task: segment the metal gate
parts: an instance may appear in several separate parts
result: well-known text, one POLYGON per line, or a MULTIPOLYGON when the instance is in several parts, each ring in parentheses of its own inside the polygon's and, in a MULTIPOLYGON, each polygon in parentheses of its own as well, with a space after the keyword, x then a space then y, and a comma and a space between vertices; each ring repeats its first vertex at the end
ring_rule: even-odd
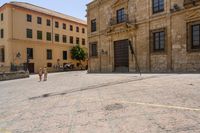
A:
POLYGON ((114 44, 114 62, 115 72, 129 72, 129 41, 127 40, 118 40, 120 41, 115 41, 114 44))

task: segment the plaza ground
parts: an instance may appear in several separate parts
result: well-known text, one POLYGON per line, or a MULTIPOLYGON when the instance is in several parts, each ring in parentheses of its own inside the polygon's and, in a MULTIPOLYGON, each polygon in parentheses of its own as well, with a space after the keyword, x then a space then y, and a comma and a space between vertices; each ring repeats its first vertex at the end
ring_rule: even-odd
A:
POLYGON ((46 82, 38 82, 38 75, 33 75, 27 79, 21 79, 17 80, 0 82, 0 133, 4 132, 11 133, 200 133, 200 74, 143 74, 141 77, 137 74, 89 74, 85 71, 76 72, 70 72, 49 74, 48 81, 46 82))

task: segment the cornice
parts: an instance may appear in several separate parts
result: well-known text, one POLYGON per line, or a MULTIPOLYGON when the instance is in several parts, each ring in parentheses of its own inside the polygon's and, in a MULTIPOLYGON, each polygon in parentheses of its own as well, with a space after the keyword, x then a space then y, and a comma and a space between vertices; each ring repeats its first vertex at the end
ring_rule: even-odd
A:
POLYGON ((94 8, 102 6, 101 5, 106 3, 110 1, 108 0, 95 0, 91 2, 92 3, 87 4, 87 9, 91 9, 94 8))

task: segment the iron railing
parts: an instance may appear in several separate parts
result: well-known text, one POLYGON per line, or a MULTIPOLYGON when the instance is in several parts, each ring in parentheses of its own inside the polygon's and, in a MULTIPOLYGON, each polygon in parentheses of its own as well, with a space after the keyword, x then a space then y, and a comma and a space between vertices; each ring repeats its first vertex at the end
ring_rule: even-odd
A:
POLYGON ((111 26, 122 23, 128 23, 129 21, 128 14, 125 14, 119 17, 114 17, 110 19, 110 24, 111 26))
POLYGON ((22 70, 26 71, 27 70, 27 66, 25 64, 17 65, 11 63, 10 71, 13 72, 18 71, 22 71, 22 70))

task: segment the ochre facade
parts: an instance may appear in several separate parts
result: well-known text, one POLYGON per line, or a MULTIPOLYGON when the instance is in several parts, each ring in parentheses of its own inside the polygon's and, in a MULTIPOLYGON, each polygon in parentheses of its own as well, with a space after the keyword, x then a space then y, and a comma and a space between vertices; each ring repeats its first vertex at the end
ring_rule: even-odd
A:
MULTIPOLYGON (((122 40, 127 40, 129 48, 128 53, 128 72, 138 72, 139 70, 142 72, 200 72, 200 55, 199 42, 193 45, 198 47, 191 47, 191 26, 197 24, 199 25, 200 19, 200 5, 199 0, 194 1, 190 0, 163 0, 164 5, 160 4, 160 7, 164 10, 157 12, 153 12, 157 10, 157 6, 154 0, 95 0, 87 5, 88 29, 88 39, 89 45, 95 43, 97 46, 97 55, 95 56, 90 56, 89 61, 89 72, 113 72, 118 71, 116 62, 118 57, 114 47, 115 42, 122 40), (152 48, 154 44, 153 36, 158 30, 162 30, 164 34, 164 48, 160 51, 154 51, 152 48), (127 16, 122 23, 118 23, 114 21, 117 17, 117 13, 120 9, 124 9, 124 12, 127 16), (92 31, 91 21, 96 19, 96 31, 92 31)), ((92 46, 89 51, 90 55, 92 51, 92 46)), ((199 37, 196 37, 198 41, 199 37)), ((121 61, 123 65, 123 59, 121 61)))
MULTIPOLYGON (((59 13, 40 7, 26 3, 16 2, 10 2, 12 3, 7 3, 3 5, 0 9, 0 15, 3 14, 3 18, 0 22, 0 29, 3 29, 3 36, 0 40, 0 46, 1 50, 0 55, 1 59, 0 64, 0 71, 7 71, 3 68, 10 70, 11 63, 19 66, 27 63, 27 48, 31 48, 33 58, 29 59, 32 71, 32 72, 37 73, 39 68, 48 67, 49 71, 54 71, 59 66, 57 65, 61 66, 66 63, 71 63, 76 66, 77 61, 71 60, 70 50, 73 46, 77 45, 76 38, 79 38, 79 45, 87 51, 87 22, 76 18, 59 13), (32 29, 32 38, 27 38, 27 29, 32 29), (47 50, 52 50, 52 59, 47 59, 47 50), (38 39, 37 31, 42 31, 42 39, 38 39), (47 32, 51 33, 50 40, 47 40, 47 32), (60 36, 58 41, 54 40, 57 33, 60 36), (67 51, 67 57, 63 58, 63 51, 67 51), (38 24, 38 17, 42 18, 41 19, 41 24, 38 24), (28 20, 27 15, 31 16, 31 21, 26 21, 28 20), (66 36, 66 41, 63 41, 63 35, 66 36), (70 37, 73 37, 73 42, 70 43, 70 37), (51 21, 48 27, 47 25, 47 20, 51 21), (59 25, 58 27, 55 26, 57 21, 59 25), (74 30, 70 30, 70 26, 72 26, 74 30), (64 23, 66 28, 62 28, 64 23), (83 44, 82 40, 86 41, 83 44), (76 30, 78 26, 78 31, 76 30)), ((84 65, 86 65, 86 61, 84 65)))

